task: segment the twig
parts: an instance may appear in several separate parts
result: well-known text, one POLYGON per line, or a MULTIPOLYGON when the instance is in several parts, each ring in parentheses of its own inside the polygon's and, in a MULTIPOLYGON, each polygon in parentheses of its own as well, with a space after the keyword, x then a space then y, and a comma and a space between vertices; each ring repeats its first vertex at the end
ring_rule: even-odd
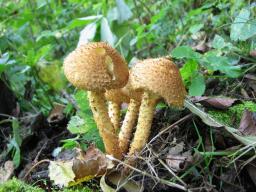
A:
POLYGON ((138 169, 115 158, 110 155, 106 155, 106 157, 121 164, 126 166, 127 167, 137 172, 138 172, 144 176, 147 176, 152 178, 153 179, 154 179, 163 184, 165 184, 171 187, 177 188, 184 191, 188 191, 189 190, 185 187, 181 185, 165 180, 162 179, 158 177, 156 177, 147 173, 148 172, 142 171, 138 169))
POLYGON ((33 165, 28 171, 23 178, 24 181, 26 178, 31 172, 34 168, 41 164, 46 162, 50 163, 50 160, 48 159, 44 159, 40 161, 33 165))
POLYGON ((154 141, 160 136, 170 129, 176 126, 180 123, 184 121, 185 121, 193 116, 193 114, 189 114, 184 117, 180 119, 171 125, 161 131, 154 137, 148 142, 148 144, 152 143, 154 141))
POLYGON ((43 149, 44 149, 48 142, 49 141, 46 141, 39 151, 34 159, 34 161, 32 162, 37 163, 38 161, 38 159, 40 155, 41 154, 43 149))

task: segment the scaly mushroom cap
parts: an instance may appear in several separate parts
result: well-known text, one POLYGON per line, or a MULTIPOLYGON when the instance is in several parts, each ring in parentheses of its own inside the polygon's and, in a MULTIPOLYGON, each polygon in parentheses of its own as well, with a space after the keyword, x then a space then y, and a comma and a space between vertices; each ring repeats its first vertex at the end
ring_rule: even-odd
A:
POLYGON ((158 58, 154 59, 147 59, 137 63, 132 67, 130 75, 131 83, 134 89, 142 90, 151 92, 158 96, 163 97, 167 103, 177 107, 183 106, 185 95, 186 97, 186 91, 184 86, 182 80, 179 70, 174 63, 166 58, 158 58))
POLYGON ((64 72, 68 80, 75 86, 79 88, 88 90, 93 91, 100 91, 110 89, 114 89, 123 87, 127 83, 129 74, 127 65, 125 61, 117 51, 106 43, 102 42, 93 42, 79 47, 72 52, 65 58, 64 63, 64 72))

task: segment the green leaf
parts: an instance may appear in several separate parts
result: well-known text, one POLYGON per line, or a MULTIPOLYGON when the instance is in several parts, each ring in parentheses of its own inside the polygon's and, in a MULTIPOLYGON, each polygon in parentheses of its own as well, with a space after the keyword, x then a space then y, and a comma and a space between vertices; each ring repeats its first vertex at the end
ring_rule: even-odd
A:
POLYGON ((130 9, 124 1, 125 0, 116 0, 117 7, 118 17, 118 23, 122 23, 127 20, 131 18, 133 14, 132 13, 130 9))
POLYGON ((204 92, 206 87, 205 84, 204 77, 203 75, 199 73, 199 74, 196 75, 196 76, 192 78, 190 87, 189 88, 189 95, 192 96, 199 96, 203 95, 204 92))
POLYGON ((65 30, 69 31, 77 27, 80 27, 85 25, 89 23, 89 22, 93 20, 97 20, 102 18, 102 15, 97 15, 95 16, 91 15, 93 16, 89 16, 81 18, 77 18, 71 21, 68 25, 68 26, 63 29, 65 32, 65 30))
POLYGON ((192 50, 192 48, 188 46, 181 46, 179 47, 175 47, 177 48, 173 49, 171 53, 172 57, 179 59, 184 59, 182 58, 188 59, 192 59, 196 60, 200 59, 201 56, 202 55, 192 50))
POLYGON ((72 116, 69 122, 68 123, 67 129, 73 134, 79 134, 86 133, 87 131, 87 127, 85 122, 84 119, 83 119, 78 116, 72 116))
POLYGON ((184 82, 186 82, 190 81, 191 77, 195 74, 194 73, 198 71, 198 63, 196 61, 192 60, 188 60, 183 66, 180 70, 181 75, 184 82))
POLYGON ((227 57, 223 56, 219 56, 217 55, 213 52, 207 52, 209 53, 205 54, 204 60, 205 66, 206 64, 207 69, 215 71, 219 70, 220 71, 223 73, 224 73, 229 77, 234 78, 239 76, 240 74, 241 76, 241 68, 242 67, 233 65, 232 60, 231 60, 227 57))
POLYGON ((13 119, 12 122, 13 137, 14 138, 18 145, 19 146, 21 146, 22 140, 21 136, 20 135, 20 128, 19 123, 17 119, 13 119))
POLYGON ((87 43, 93 40, 96 34, 97 25, 94 21, 94 23, 91 23, 86 26, 80 33, 79 41, 77 46, 79 46, 87 43))
POLYGON ((100 30, 101 37, 101 41, 108 42, 111 46, 115 46, 114 45, 116 41, 116 37, 112 32, 110 28, 109 24, 106 18, 104 16, 101 21, 101 32, 100 30))
POLYGON ((230 38, 235 41, 239 40, 244 41, 250 38, 255 35, 256 35, 256 20, 254 19, 250 19, 250 10, 249 10, 245 8, 241 10, 239 14, 235 19, 232 25, 231 26, 230 38))
POLYGON ((203 28, 204 25, 202 24, 198 24, 194 25, 189 28, 189 32, 193 34, 197 33, 199 31, 203 28))
POLYGON ((212 47, 216 49, 222 49, 226 44, 225 45, 225 40, 220 36, 219 35, 215 35, 212 43, 212 47))

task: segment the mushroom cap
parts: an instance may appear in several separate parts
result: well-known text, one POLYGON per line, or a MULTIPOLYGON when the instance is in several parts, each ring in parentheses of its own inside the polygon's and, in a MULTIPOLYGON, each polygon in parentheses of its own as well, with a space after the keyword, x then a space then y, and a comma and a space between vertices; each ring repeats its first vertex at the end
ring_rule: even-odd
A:
POLYGON ((137 63, 133 66, 131 70, 130 75, 131 84, 134 89, 146 91, 150 92, 159 97, 163 97, 167 103, 174 106, 179 107, 183 106, 186 93, 179 70, 173 62, 166 58, 158 58, 154 59, 146 59, 137 63))
POLYGON ((64 61, 64 72, 68 80, 75 86, 82 89, 86 89, 92 91, 104 91, 110 89, 115 89, 123 87, 127 83, 129 75, 128 67, 126 62, 118 52, 113 48, 104 42, 93 42, 85 45, 81 45, 67 56, 64 61))

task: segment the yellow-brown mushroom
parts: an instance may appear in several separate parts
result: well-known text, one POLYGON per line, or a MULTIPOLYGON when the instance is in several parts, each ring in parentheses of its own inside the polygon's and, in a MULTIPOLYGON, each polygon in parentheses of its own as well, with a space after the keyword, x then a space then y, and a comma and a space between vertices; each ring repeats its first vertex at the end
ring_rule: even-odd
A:
POLYGON ((116 133, 118 134, 120 126, 121 116, 121 104, 124 103, 129 103, 130 99, 128 95, 124 93, 123 93, 122 89, 110 89, 112 90, 107 90, 105 93, 106 100, 107 100, 109 104, 108 107, 109 108, 108 110, 111 121, 114 127, 116 133))
MULTIPOLYGON (((183 107, 184 99, 186 95, 186 91, 184 86, 182 80, 179 70, 174 63, 166 58, 157 58, 155 59, 147 59, 139 62, 132 67, 130 74, 130 79, 132 87, 137 90, 144 91, 139 111, 139 115, 138 119, 137 128, 135 132, 134 137, 129 150, 128 156, 133 156, 136 152, 140 152, 145 145, 147 141, 150 134, 150 130, 154 112, 155 107, 158 101, 162 98, 170 105, 178 107, 183 107)), ((134 160, 133 158, 128 161, 128 163, 132 164, 134 160)))
POLYGON ((119 133, 119 146, 122 153, 124 154, 127 152, 132 134, 132 132, 136 122, 139 110, 139 108, 141 100, 142 92, 133 90, 130 83, 129 84, 129 80, 127 84, 124 88, 118 89, 114 89, 106 91, 105 96, 106 98, 109 102, 109 115, 113 125, 119 133), (119 132, 119 128, 120 123, 121 119, 121 104, 124 103, 129 103, 127 111, 121 127, 119 132))
POLYGON ((106 102, 104 95, 105 90, 112 89, 117 89, 125 86, 128 80, 129 74, 127 65, 125 61, 116 50, 111 47, 106 43, 102 42, 97 43, 89 43, 85 45, 80 46, 72 52, 65 58, 64 63, 64 72, 67 78, 73 85, 77 87, 88 91, 88 97, 89 101, 93 114, 96 123, 105 146, 106 153, 110 154, 119 159, 121 159, 122 155, 118 143, 118 138, 108 115, 107 107, 106 102))
POLYGON ((134 90, 129 80, 127 84, 123 89, 122 87, 122 92, 129 96, 130 98, 128 108, 119 133, 119 143, 120 149, 123 154, 126 154, 129 148, 130 141, 132 136, 133 129, 136 123, 138 115, 140 105, 141 103, 142 93, 143 92, 134 90))

